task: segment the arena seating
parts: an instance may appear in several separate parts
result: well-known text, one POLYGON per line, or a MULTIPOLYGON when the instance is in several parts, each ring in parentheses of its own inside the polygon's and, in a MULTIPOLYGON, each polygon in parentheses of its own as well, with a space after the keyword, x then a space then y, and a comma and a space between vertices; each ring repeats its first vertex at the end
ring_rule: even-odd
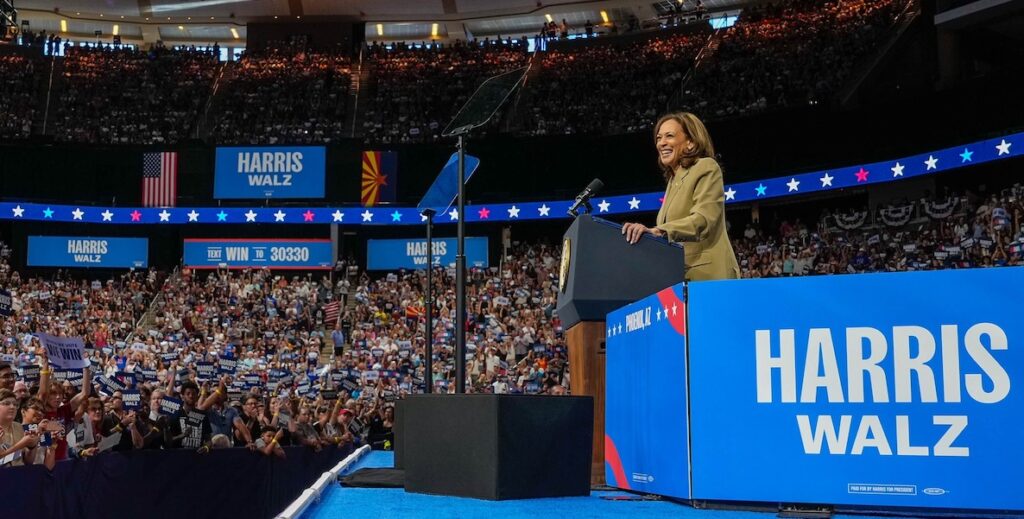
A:
MULTIPOLYGON (((709 26, 683 34, 659 33, 600 39, 570 48, 555 47, 534 57, 525 50, 526 39, 431 45, 401 43, 368 46, 363 54, 358 113, 353 115, 353 57, 342 51, 308 50, 305 44, 280 42, 246 55, 221 69, 211 54, 158 47, 143 52, 104 44, 101 48, 65 47, 66 57, 56 59, 63 78, 53 87, 55 120, 47 132, 64 142, 116 144, 173 144, 197 136, 218 144, 324 144, 355 136, 369 143, 392 144, 433 141, 483 78, 532 63, 536 68, 516 105, 513 125, 494 124, 488 131, 511 131, 528 135, 611 134, 644 131, 669 106, 686 108, 709 120, 772 109, 830 102, 858 68, 894 34, 895 21, 907 4, 904 0, 826 2, 791 0, 744 8, 735 26, 712 32, 709 26)), ((4 74, 5 99, 15 116, 4 121, 0 139, 25 138, 31 130, 33 104, 40 85, 34 66, 23 58, 6 57, 0 66, 28 73, 4 74)), ((45 46, 48 41, 35 38, 32 45, 45 46)))
POLYGON ((210 53, 185 50, 172 50, 160 47, 145 51, 106 46, 102 48, 68 47, 63 62, 63 74, 56 106, 56 118, 53 124, 53 134, 58 141, 86 143, 119 144, 175 144, 191 137, 198 116, 204 108, 210 93, 218 63, 210 53))
POLYGON ((209 123, 211 140, 220 144, 295 144, 330 143, 351 135, 351 123, 348 112, 349 90, 351 86, 351 58, 339 52, 309 51, 304 47, 281 43, 258 52, 246 54, 228 73, 219 87, 209 123))
POLYGON ((524 107, 528 133, 532 135, 561 134, 610 134, 646 131, 664 111, 671 96, 677 91, 683 77, 692 66, 695 58, 708 41, 709 31, 653 38, 624 45, 609 43, 568 50, 549 50, 540 62, 541 69, 535 80, 528 84, 529 106, 524 107))
POLYGON ((0 119, 0 141, 9 141, 25 139, 31 134, 33 121, 37 108, 41 65, 39 60, 26 55, 10 53, 0 54, 0 113, 4 114, 0 119))
POLYGON ((483 80, 492 75, 525 66, 529 57, 520 42, 509 44, 486 44, 482 46, 460 43, 441 48, 397 45, 392 50, 381 46, 371 46, 368 50, 367 64, 371 74, 371 85, 364 99, 366 106, 362 121, 362 132, 366 141, 384 143, 428 142, 436 140, 445 126, 483 80))
POLYGON ((872 1, 868 0, 821 2, 797 0, 779 4, 767 3, 746 9, 735 25, 719 37, 714 52, 700 63, 693 78, 686 83, 682 104, 710 119, 752 113, 768 109, 828 102, 868 55, 879 48, 893 33, 894 20, 907 3, 899 0, 872 1))

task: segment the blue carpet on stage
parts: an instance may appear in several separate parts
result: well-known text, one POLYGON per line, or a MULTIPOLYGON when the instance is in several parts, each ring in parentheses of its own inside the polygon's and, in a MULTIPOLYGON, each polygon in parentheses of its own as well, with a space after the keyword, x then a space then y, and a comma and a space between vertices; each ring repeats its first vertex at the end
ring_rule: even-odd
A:
MULTIPOLYGON (((633 498, 638 496, 623 492, 593 492, 590 497, 493 501, 414 494, 399 489, 345 488, 335 485, 326 492, 320 501, 305 512, 303 519, 371 518, 404 519, 424 518, 435 519, 476 518, 497 519, 555 517, 559 519, 621 517, 709 519, 765 519, 777 517, 775 513, 746 512, 715 510, 698 510, 685 505, 666 501, 608 500, 603 497, 614 496, 633 498)), ((347 472, 367 467, 393 467, 393 453, 374 451, 365 456, 347 472)), ((855 516, 836 515, 835 518, 855 516)))

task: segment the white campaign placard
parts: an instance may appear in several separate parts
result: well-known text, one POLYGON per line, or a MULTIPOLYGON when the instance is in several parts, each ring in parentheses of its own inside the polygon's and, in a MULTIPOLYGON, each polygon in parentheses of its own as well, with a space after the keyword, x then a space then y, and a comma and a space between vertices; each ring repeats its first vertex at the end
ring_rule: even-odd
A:
POLYGON ((84 344, 81 338, 71 337, 57 337, 42 333, 37 333, 36 336, 46 349, 51 364, 63 369, 82 369, 88 366, 89 362, 84 353, 84 344))

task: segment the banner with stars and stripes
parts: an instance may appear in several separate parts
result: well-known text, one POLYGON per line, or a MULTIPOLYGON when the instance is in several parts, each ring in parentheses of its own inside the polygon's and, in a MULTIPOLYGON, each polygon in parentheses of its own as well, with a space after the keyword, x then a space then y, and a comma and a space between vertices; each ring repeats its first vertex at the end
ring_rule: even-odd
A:
MULTIPOLYGON (((175 208, 83 206, 18 202, 0 202, 0 219, 91 223, 184 225, 191 224, 324 224, 367 225, 419 225, 426 220, 415 207, 209 207, 175 208)), ((864 186, 944 172, 973 165, 1019 157, 1024 149, 1024 132, 891 160, 725 185, 724 190, 726 205, 836 190, 851 187, 864 186)), ((466 205, 465 222, 503 222, 547 220, 569 218, 567 211, 573 200, 541 201, 466 205)), ((595 215, 616 215, 657 211, 661 207, 663 192, 649 192, 592 199, 595 215)), ((448 212, 434 217, 436 224, 456 223, 460 217, 456 208, 451 208, 448 212)))

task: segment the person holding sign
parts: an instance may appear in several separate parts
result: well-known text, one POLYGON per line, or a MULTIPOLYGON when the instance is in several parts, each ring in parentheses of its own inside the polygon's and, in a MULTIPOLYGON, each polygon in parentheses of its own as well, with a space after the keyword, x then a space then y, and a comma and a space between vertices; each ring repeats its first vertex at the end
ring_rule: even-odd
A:
MULTIPOLYGON (((54 421, 60 424, 65 431, 73 431, 77 422, 81 420, 85 412, 84 404, 90 396, 92 387, 91 371, 88 365, 83 369, 83 382, 81 391, 67 400, 63 387, 59 383, 51 382, 51 372, 46 348, 40 348, 38 352, 39 362, 41 368, 39 398, 45 405, 44 415, 47 420, 54 421)), ((57 446, 55 455, 57 462, 68 458, 68 445, 66 437, 60 437, 56 442, 57 446)))
POLYGON ((19 466, 24 465, 23 458, 39 443, 38 433, 30 433, 26 434, 21 423, 14 421, 14 417, 18 406, 14 392, 8 389, 0 389, 0 466, 19 466))
POLYGON ((625 223, 621 231, 628 243, 636 244, 644 234, 650 234, 676 242, 685 242, 685 279, 689 281, 739 278, 739 267, 725 227, 723 173, 716 160, 712 141, 703 123, 691 113, 680 112, 663 115, 655 126, 654 135, 659 161, 667 186, 663 203, 658 213, 655 227, 648 227, 641 223, 625 223))
POLYGON ((51 471, 55 465, 55 451, 56 447, 54 439, 59 436, 63 436, 64 430, 59 424, 43 419, 44 413, 44 405, 38 398, 29 398, 22 406, 23 425, 27 432, 35 432, 39 434, 40 441, 37 447, 29 450, 28 454, 23 457, 24 464, 42 465, 51 471))
MULTIPOLYGON (((194 382, 187 380, 181 384, 181 394, 182 402, 181 409, 169 418, 169 427, 165 434, 166 444, 172 447, 198 449, 209 442, 211 435, 211 427, 206 412, 216 400, 226 395, 226 377, 221 379, 219 386, 216 390, 200 402, 200 393, 198 385, 194 382)), ((173 376, 169 385, 173 386, 173 376)))

